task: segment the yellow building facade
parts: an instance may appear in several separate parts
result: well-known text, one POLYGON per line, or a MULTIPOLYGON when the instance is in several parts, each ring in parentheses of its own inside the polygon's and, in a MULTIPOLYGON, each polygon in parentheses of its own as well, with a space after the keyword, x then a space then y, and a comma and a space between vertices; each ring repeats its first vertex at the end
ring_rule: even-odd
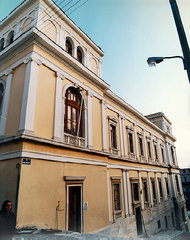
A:
POLYGON ((0 199, 1 204, 7 198, 14 202, 18 228, 29 226, 76 231, 85 233, 96 232, 111 235, 129 236, 142 233, 153 234, 163 229, 172 228, 188 230, 188 223, 174 144, 175 140, 172 134, 171 123, 162 112, 144 116, 112 92, 109 85, 101 77, 101 60, 104 54, 102 50, 56 6, 52 0, 26 0, 0 22, 0 199))

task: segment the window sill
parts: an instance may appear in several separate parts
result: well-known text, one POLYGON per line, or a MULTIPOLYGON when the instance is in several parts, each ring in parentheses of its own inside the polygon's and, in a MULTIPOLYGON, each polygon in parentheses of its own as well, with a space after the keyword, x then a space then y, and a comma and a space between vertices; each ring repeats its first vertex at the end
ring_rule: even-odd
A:
POLYGON ((111 153, 114 155, 118 155, 119 151, 119 150, 114 148, 110 148, 111 153))

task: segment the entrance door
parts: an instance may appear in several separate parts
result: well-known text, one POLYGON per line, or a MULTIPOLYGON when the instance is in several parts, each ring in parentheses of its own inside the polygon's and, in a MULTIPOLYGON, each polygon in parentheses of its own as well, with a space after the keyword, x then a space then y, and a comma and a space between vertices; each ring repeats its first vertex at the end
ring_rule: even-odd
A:
POLYGON ((135 208, 136 222, 137 230, 137 234, 140 235, 143 233, 142 228, 142 222, 141 209, 142 208, 138 207, 136 208, 135 208))
POLYGON ((81 199, 82 193, 81 195, 82 187, 80 186, 69 186, 68 189, 68 230, 77 232, 81 232, 82 226, 82 215, 81 213, 82 209, 82 197, 81 199))

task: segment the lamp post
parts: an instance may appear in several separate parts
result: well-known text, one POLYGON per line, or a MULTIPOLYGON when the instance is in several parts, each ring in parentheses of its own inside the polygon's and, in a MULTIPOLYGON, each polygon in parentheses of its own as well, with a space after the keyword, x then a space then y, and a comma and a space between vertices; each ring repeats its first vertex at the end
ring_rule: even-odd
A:
POLYGON ((187 72, 188 78, 190 83, 190 52, 189 47, 184 29, 180 15, 179 10, 177 5, 176 0, 169 0, 171 7, 177 30, 183 54, 183 57, 179 56, 165 57, 154 57, 148 58, 147 63, 148 61, 149 66, 155 66, 156 64, 161 62, 165 59, 177 58, 181 58, 183 60, 184 68, 187 72))

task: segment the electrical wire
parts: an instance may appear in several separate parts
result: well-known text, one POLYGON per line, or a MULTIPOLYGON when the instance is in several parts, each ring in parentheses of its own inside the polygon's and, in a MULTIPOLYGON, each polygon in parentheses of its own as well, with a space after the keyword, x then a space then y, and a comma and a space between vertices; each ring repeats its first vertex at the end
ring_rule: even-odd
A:
POLYGON ((81 7, 89 1, 87 0, 86 1, 73 10, 69 13, 67 14, 70 15, 74 12, 79 8, 81 7))

